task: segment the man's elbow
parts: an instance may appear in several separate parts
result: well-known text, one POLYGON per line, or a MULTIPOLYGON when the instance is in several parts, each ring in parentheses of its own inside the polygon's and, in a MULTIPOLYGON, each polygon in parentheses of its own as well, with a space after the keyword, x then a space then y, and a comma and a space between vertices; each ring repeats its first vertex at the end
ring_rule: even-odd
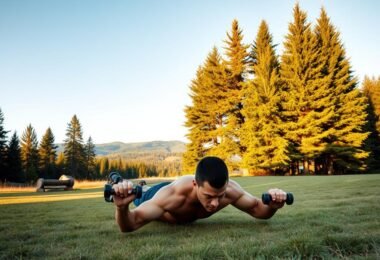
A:
POLYGON ((123 233, 129 233, 135 231, 136 229, 129 227, 121 227, 120 225, 120 231, 123 233))

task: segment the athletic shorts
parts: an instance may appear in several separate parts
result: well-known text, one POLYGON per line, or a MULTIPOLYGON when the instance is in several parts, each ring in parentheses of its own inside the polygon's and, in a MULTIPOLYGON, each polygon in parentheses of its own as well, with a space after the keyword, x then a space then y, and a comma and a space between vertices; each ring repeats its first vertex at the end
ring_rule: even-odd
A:
POLYGON ((141 198, 135 199, 133 202, 136 207, 140 205, 142 203, 149 200, 163 187, 171 183, 172 182, 163 182, 158 184, 157 184, 148 189, 147 191, 142 194, 141 198))

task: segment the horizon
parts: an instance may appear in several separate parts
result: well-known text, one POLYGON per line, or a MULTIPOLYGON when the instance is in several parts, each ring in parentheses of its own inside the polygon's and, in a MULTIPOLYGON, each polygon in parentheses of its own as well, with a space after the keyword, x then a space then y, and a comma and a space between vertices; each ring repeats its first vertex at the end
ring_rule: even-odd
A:
POLYGON ((6 1, 0 2, 0 32, 4 39, 0 43, 0 86, 2 95, 0 107, 4 115, 4 129, 9 130, 8 139, 15 130, 20 138, 29 123, 34 127, 39 142, 47 129, 51 127, 56 143, 64 143, 67 125, 75 113, 81 123, 84 142, 91 136, 96 145, 115 142, 130 143, 152 142, 156 140, 188 142, 186 135, 184 107, 191 104, 189 87, 199 65, 203 63, 214 45, 222 55, 226 33, 230 32, 233 19, 237 19, 244 35, 243 43, 251 44, 255 38, 261 19, 267 20, 277 55, 281 55, 285 36, 288 31, 288 23, 292 21, 294 4, 299 2, 301 9, 307 12, 309 22, 314 26, 322 6, 338 30, 352 68, 360 86, 365 75, 378 77, 380 73, 376 64, 380 57, 380 51, 376 44, 380 38, 372 29, 380 24, 378 13, 380 2, 367 1, 278 1, 218 1, 167 1, 158 2, 146 0, 135 2, 115 1, 108 3, 101 1, 73 1, 55 2, 43 0, 30 2, 18 2, 6 1))

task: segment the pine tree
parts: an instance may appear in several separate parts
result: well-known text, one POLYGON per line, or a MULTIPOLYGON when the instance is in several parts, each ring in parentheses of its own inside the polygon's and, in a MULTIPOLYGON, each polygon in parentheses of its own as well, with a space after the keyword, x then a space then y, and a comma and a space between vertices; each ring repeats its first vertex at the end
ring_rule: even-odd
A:
POLYGON ((250 60, 251 70, 254 74, 254 78, 248 81, 244 89, 242 114, 245 120, 241 129, 240 136, 241 143, 247 149, 243 155, 243 166, 248 168, 257 170, 259 169, 271 172, 276 169, 285 168, 288 164, 289 160, 287 148, 288 144, 287 140, 282 136, 281 127, 283 123, 280 117, 281 89, 281 83, 279 71, 279 64, 272 41, 272 37, 269 32, 266 22, 262 21, 260 25, 258 33, 250 54, 250 60))
POLYGON ((55 162, 57 157, 56 151, 57 147, 54 143, 55 139, 50 127, 46 130, 46 131, 40 143, 39 152, 39 167, 41 175, 41 177, 46 178, 57 178, 55 162))
POLYGON ((75 178, 81 179, 85 177, 86 173, 85 166, 84 167, 85 158, 83 141, 81 125, 76 115, 74 115, 71 120, 71 121, 68 125, 66 132, 66 138, 64 142, 64 150, 65 160, 66 169, 67 173, 75 178))
POLYGON ((380 77, 376 78, 374 77, 370 78, 366 75, 363 82, 363 92, 367 98, 369 104, 367 110, 368 117, 367 118, 367 124, 365 129, 370 133, 368 138, 366 141, 366 147, 369 152, 370 150, 370 155, 367 160, 367 163, 370 170, 376 170, 380 169, 380 77))
POLYGON ((332 106, 334 115, 328 123, 323 125, 324 131, 329 134, 324 136, 324 141, 327 145, 316 161, 316 165, 321 173, 329 173, 338 172, 343 173, 360 169, 365 169, 364 160, 369 154, 363 150, 364 142, 368 135, 364 130, 367 115, 366 111, 367 101, 357 88, 357 80, 352 74, 350 63, 346 55, 345 50, 340 40, 340 35, 330 21, 324 9, 322 9, 315 30, 318 46, 319 59, 323 65, 321 72, 321 76, 327 84, 328 88, 324 91, 329 94, 326 97, 327 102, 332 103, 332 106))
POLYGON ((100 159, 100 167, 99 165, 100 171, 99 169, 100 173, 100 174, 103 178, 107 178, 109 173, 111 172, 109 172, 110 168, 109 165, 109 161, 107 157, 104 157, 100 159))
POLYGON ((7 178, 9 181, 18 182, 25 182, 25 178, 24 174, 22 170, 21 151, 20 144, 18 136, 16 132, 14 132, 9 143, 9 148, 7 152, 7 169, 8 171, 7 178))
POLYGON ((85 146, 85 155, 86 161, 85 159, 86 173, 86 179, 91 179, 95 178, 96 172, 96 163, 95 159, 96 155, 95 150, 95 146, 92 140, 91 136, 90 136, 87 141, 86 145, 85 146))
POLYGON ((192 106, 186 106, 185 111, 187 120, 185 126, 189 128, 189 132, 188 137, 190 142, 187 146, 187 150, 183 156, 183 170, 186 172, 192 172, 195 168, 196 163, 205 155, 217 155, 226 160, 227 165, 230 156, 229 147, 226 143, 225 133, 226 115, 228 107, 226 97, 227 93, 226 84, 226 70, 222 60, 215 46, 208 56, 203 66, 198 69, 196 79, 192 80, 191 90, 192 106))
POLYGON ((65 159, 64 152, 60 152, 58 155, 56 162, 56 178, 60 178, 58 177, 65 174, 65 161, 66 161, 65 159))
POLYGON ((31 124, 29 124, 23 134, 21 140, 21 155, 22 165, 27 181, 32 182, 36 181, 38 177, 38 145, 37 136, 34 129, 31 124))
POLYGON ((227 124, 225 128, 226 137, 230 140, 226 141, 231 151, 230 156, 236 155, 240 155, 244 152, 244 148, 240 143, 239 137, 238 139, 241 126, 244 122, 244 118, 241 113, 242 105, 241 101, 242 97, 242 90, 246 71, 247 72, 248 46, 243 43, 243 33, 236 19, 232 23, 231 33, 227 33, 227 40, 225 40, 226 46, 225 48, 226 52, 226 64, 228 71, 228 84, 227 82, 228 90, 228 107, 227 124))
POLYGON ((307 21, 307 14, 300 9, 297 3, 294 10, 294 21, 289 24, 289 32, 284 43, 285 48, 281 60, 281 77, 284 83, 282 110, 283 118, 287 121, 284 125, 284 130, 285 138, 291 142, 290 146, 292 163, 291 169, 292 173, 298 174, 301 167, 307 173, 316 171, 312 166, 314 162, 314 158, 318 157, 327 147, 326 137, 330 135, 332 130, 323 127, 333 119, 334 112, 331 100, 332 93, 328 86, 329 82, 321 74, 323 64, 319 59, 320 54, 317 39, 311 29, 311 25, 307 21))
POLYGON ((0 181, 5 181, 6 177, 7 167, 6 163, 7 159, 6 157, 7 155, 7 133, 10 131, 5 131, 4 126, 4 116, 2 111, 0 107, 0 181))

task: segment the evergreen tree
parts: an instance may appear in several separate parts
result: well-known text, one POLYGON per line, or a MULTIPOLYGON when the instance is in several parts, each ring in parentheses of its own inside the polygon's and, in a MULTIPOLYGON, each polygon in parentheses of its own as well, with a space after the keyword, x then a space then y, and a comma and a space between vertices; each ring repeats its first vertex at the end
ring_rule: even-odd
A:
POLYGON ((37 136, 34 129, 31 124, 29 124, 23 134, 21 140, 21 153, 22 167, 24 171, 27 181, 32 182, 36 181, 38 177, 38 145, 37 136))
POLYGON ((24 174, 22 170, 21 151, 19 139, 16 132, 14 132, 9 143, 9 148, 7 152, 7 169, 8 171, 7 178, 9 181, 18 182, 25 182, 25 178, 24 174))
POLYGON ((226 116, 226 78, 225 69, 220 56, 216 48, 212 49, 203 66, 198 69, 196 79, 192 80, 191 90, 192 106, 185 107, 185 112, 187 120, 185 126, 189 128, 189 132, 188 137, 190 142, 187 146, 187 150, 183 156, 183 170, 186 172, 192 172, 197 162, 204 156, 208 154, 215 154, 216 150, 224 160, 229 157, 227 150, 222 149, 226 146, 222 146, 225 140, 225 135, 224 128, 226 116))
POLYGON ((95 146, 92 140, 91 136, 90 136, 87 141, 87 142, 85 146, 85 153, 86 161, 85 159, 86 173, 87 173, 86 176, 87 179, 91 179, 95 178, 96 172, 96 163, 95 159, 96 155, 95 150, 95 146))
POLYGON ((366 141, 366 147, 369 152, 370 150, 370 155, 367 161, 368 166, 370 170, 376 170, 380 169, 380 77, 376 78, 370 78, 367 76, 365 76, 362 89, 364 93, 368 100, 369 106, 368 104, 367 113, 368 114, 367 121, 366 130, 370 133, 368 138, 366 141))
POLYGON ((331 101, 332 92, 329 88, 329 83, 321 74, 323 64, 319 59, 320 54, 318 46, 317 39, 311 29, 311 25, 307 21, 307 14, 300 9, 297 3, 294 9, 294 21, 289 24, 289 32, 286 37, 284 44, 285 49, 281 58, 281 77, 284 83, 283 99, 282 104, 282 115, 285 120, 284 129, 285 138, 291 142, 291 153, 292 165, 291 169, 292 173, 298 174, 301 167, 307 173, 315 171, 312 166, 315 158, 321 154, 326 149, 327 145, 326 137, 330 135, 332 130, 324 127, 331 121, 334 115, 333 105, 331 101))
POLYGON ((324 145, 324 150, 316 160, 316 164, 319 172, 332 174, 333 171, 343 173, 365 168, 364 161, 369 154, 363 150, 363 145, 368 135, 364 130, 367 115, 366 111, 367 101, 357 88, 357 80, 352 74, 351 67, 343 46, 340 40, 340 35, 330 21, 324 9, 322 9, 315 31, 318 47, 318 56, 323 66, 321 70, 321 78, 326 82, 328 87, 325 91, 327 93, 326 98, 327 102, 332 104, 334 115, 327 123, 322 125, 326 134, 323 140, 327 145, 324 145))
POLYGON ((65 161, 64 152, 60 152, 58 155, 56 162, 56 178, 60 178, 58 177, 62 175, 65 174, 65 161))
POLYGON ((71 121, 68 125, 66 132, 66 138, 64 142, 64 150, 65 160, 66 169, 67 173, 75 178, 81 179, 85 177, 86 173, 85 164, 84 166, 85 158, 84 149, 81 125, 76 115, 74 115, 71 120, 71 121))
POLYGON ((39 152, 39 167, 42 179, 43 178, 56 178, 56 168, 55 163, 57 156, 56 152, 57 146, 53 143, 55 143, 55 139, 50 127, 46 130, 46 131, 40 143, 39 152))
POLYGON ((6 157, 7 155, 7 133, 10 131, 5 131, 4 126, 4 116, 2 111, 0 107, 0 181, 5 181, 6 177, 7 167, 6 163, 7 159, 6 157))
POLYGON ((241 155, 245 148, 240 143, 239 137, 238 139, 241 126, 244 122, 244 118, 241 113, 242 105, 241 101, 242 99, 242 91, 245 73, 247 72, 248 46, 243 43, 243 34, 236 19, 232 23, 231 33, 227 33, 226 48, 225 46, 226 54, 226 64, 228 71, 228 81, 227 85, 228 89, 228 116, 225 132, 227 133, 226 137, 230 140, 226 141, 231 152, 230 156, 237 155, 241 155))
POLYGON ((110 169, 109 165, 109 161, 107 157, 104 157, 100 159, 100 167, 99 165, 100 171, 99 169, 100 173, 100 174, 103 178, 107 178, 109 173, 110 173, 109 170, 110 169))
POLYGON ((287 140, 282 136, 281 127, 283 123, 280 117, 281 91, 281 84, 279 70, 279 64, 272 41, 272 37, 269 32, 266 22, 262 21, 260 25, 258 33, 250 54, 250 59, 251 69, 254 73, 254 78, 248 81, 244 89, 242 114, 245 120, 241 129, 240 136, 241 143, 247 149, 243 155, 243 166, 255 170, 259 169, 271 172, 275 169, 283 168, 288 165, 289 160, 287 148, 288 144, 287 140))

